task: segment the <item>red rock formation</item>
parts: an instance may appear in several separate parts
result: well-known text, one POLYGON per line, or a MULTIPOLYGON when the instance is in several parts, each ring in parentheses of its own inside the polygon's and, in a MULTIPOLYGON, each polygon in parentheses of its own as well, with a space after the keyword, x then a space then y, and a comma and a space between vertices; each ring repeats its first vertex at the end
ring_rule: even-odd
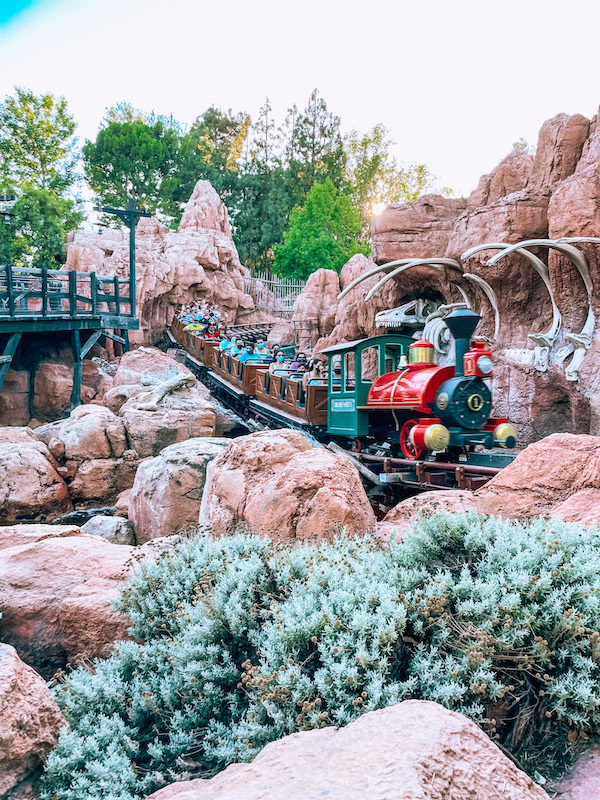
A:
POLYGON ((452 490, 437 492, 428 492, 401 502, 386 515, 378 530, 383 539, 387 539, 394 528, 398 536, 410 528, 417 515, 429 515, 438 511, 453 513, 472 510, 505 518, 525 520, 533 516, 557 517, 569 522, 591 525, 600 523, 600 438, 586 435, 555 434, 530 445, 518 455, 516 459, 476 492, 452 490))
MULTIPOLYGON (((199 181, 186 207, 177 232, 169 230, 154 218, 140 220, 136 232, 136 299, 141 330, 130 335, 134 343, 151 343, 160 339, 179 305, 202 298, 219 306, 225 322, 244 321, 254 313, 254 304, 250 296, 243 292, 243 278, 247 272, 241 264, 232 238, 226 209, 208 181, 199 181)), ((129 273, 128 241, 121 237, 75 232, 68 247, 66 268, 81 271, 95 271, 99 273, 126 277, 129 273)))
MULTIPOLYGON (((600 236, 600 134, 596 130, 596 120, 560 114, 542 125, 534 159, 523 151, 512 151, 491 174, 483 176, 476 191, 465 201, 426 197, 412 203, 390 207, 372 222, 374 260, 380 263, 403 257, 443 256, 457 258, 472 246, 495 241, 513 243, 524 239, 571 236, 600 236)), ((494 349, 496 364, 494 378, 496 413, 509 416, 516 424, 521 444, 559 430, 577 432, 600 432, 600 377, 594 366, 600 350, 598 335, 583 362, 578 382, 566 380, 565 365, 554 358, 547 373, 534 368, 534 345, 527 335, 549 329, 552 313, 549 296, 541 280, 522 257, 514 254, 489 267, 485 263, 495 251, 484 251, 469 258, 464 269, 486 279, 498 295, 500 326, 494 349)), ((581 331, 587 310, 587 297, 579 274, 565 257, 551 252, 548 261, 554 293, 563 318, 563 332, 555 350, 565 342, 564 333, 581 331)), ((376 311, 391 307, 414 297, 425 286, 450 302, 458 299, 449 274, 444 280, 429 271, 425 282, 419 268, 405 272, 391 293, 378 295, 376 311)), ((482 307, 485 317, 479 331, 490 336, 494 333, 493 317, 487 301, 464 285, 476 308, 482 307)), ((600 286, 600 249, 595 245, 584 245, 595 287, 600 286)), ((351 315, 346 315, 346 330, 336 328, 328 341, 352 338, 351 315)), ((600 310, 597 288, 592 302, 597 316, 600 310)), ((362 334, 363 325, 357 321, 355 332, 362 334)))
POLYGON ((226 439, 194 438, 181 443, 166 447, 157 457, 149 459, 142 463, 137 471, 133 486, 128 496, 128 516, 134 527, 137 543, 141 544, 152 539, 172 534, 185 526, 198 524, 200 507, 206 478, 206 472, 209 462, 221 453, 230 441, 226 439))
POLYGON ((340 290, 339 276, 334 270, 320 269, 310 275, 304 287, 294 304, 292 319, 296 327, 297 334, 304 334, 299 337, 301 346, 312 349, 317 340, 328 335, 334 327, 337 301, 337 296, 340 290))
POLYGON ((45 444, 41 442, 29 428, 0 428, 0 524, 8 524, 23 520, 35 521, 42 518, 51 519, 72 511, 72 504, 64 481, 56 470, 57 464, 45 444))
POLYGON ((250 764, 234 764, 213 778, 175 783, 152 794, 147 800, 260 800, 267 798, 293 800, 326 797, 330 800, 385 800, 416 798, 498 800, 549 800, 546 792, 515 766, 475 724, 460 714, 448 710, 433 702, 409 700, 394 706, 367 713, 343 728, 328 728, 292 734, 267 745, 250 764))
POLYGON ((26 426, 31 417, 30 410, 30 373, 26 370, 18 370, 9 369, 2 387, 0 395, 0 425, 26 426))
MULTIPOLYGON (((47 679, 58 669, 79 654, 92 658, 107 655, 114 641, 127 638, 129 621, 112 607, 111 601, 117 598, 128 575, 134 548, 124 545, 111 544, 95 536, 80 535, 54 536, 33 541, 30 530, 23 537, 23 542, 0 550, 0 591, 2 599, 1 637, 8 643, 14 646, 21 657, 47 679)), ((17 536, 20 530, 16 527, 12 536, 17 536)))
POLYGON ((337 456, 322 448, 313 448, 300 433, 287 429, 252 434, 232 440, 226 451, 209 464, 199 521, 211 526, 217 534, 223 534, 240 525, 262 534, 286 541, 309 538, 317 540, 345 526, 350 534, 365 532, 374 525, 374 516, 356 469, 343 457, 337 456))
POLYGON ((48 752, 56 746, 60 729, 67 724, 42 677, 20 659, 13 647, 0 643, 0 796, 3 796, 33 771, 39 768, 48 752))

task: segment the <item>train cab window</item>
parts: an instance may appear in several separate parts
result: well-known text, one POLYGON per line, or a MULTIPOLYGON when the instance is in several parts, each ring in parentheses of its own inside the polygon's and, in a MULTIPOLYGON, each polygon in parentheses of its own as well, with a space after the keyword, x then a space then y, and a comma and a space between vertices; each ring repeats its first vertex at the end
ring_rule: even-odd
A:
POLYGON ((377 379, 379 375, 379 344, 365 349, 361 352, 361 379, 363 383, 371 383, 377 379))
POLYGON ((330 366, 331 374, 330 378, 331 380, 331 392, 340 392, 342 388, 341 381, 341 359, 337 355, 330 366))
POLYGON ((354 391, 355 387, 355 352, 348 352, 345 356, 345 361, 344 384, 345 391, 354 391))
POLYGON ((401 356, 404 352, 401 345, 387 345, 385 351, 385 371, 386 373, 398 371, 403 368, 400 366, 401 360, 401 356))

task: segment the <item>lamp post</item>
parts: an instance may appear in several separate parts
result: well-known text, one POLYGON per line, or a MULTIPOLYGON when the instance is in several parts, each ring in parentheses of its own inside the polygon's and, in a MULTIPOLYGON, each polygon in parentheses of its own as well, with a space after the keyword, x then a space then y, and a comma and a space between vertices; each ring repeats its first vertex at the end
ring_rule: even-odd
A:
POLYGON ((136 209, 135 199, 131 196, 128 199, 128 204, 126 209, 116 209, 108 207, 95 207, 94 210, 104 213, 116 215, 129 229, 129 291, 131 316, 136 317, 135 284, 135 228, 138 218, 143 217, 152 217, 150 213, 136 209))

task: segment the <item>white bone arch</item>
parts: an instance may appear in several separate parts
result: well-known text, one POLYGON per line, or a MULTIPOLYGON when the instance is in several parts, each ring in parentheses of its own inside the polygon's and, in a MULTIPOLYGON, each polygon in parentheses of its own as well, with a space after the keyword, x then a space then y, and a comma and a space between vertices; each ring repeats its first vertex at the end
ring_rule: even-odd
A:
MULTIPOLYGON (((478 276, 463 272, 462 265, 455 259, 439 257, 441 258, 411 259, 403 259, 386 263, 363 274, 350 283, 338 296, 338 301, 344 297, 354 288, 367 279, 381 272, 388 272, 366 295, 365 300, 369 300, 373 295, 387 281, 404 271, 414 266, 427 266, 440 272, 444 266, 450 267, 458 271, 462 277, 479 287, 490 303, 494 311, 495 318, 494 339, 497 339, 499 326, 499 313, 496 295, 490 285, 483 279, 478 276), (387 271, 395 267, 391 272, 387 271)), ((466 294, 462 288, 457 285, 457 289, 470 309, 471 305, 466 294)))
MULTIPOLYGON (((538 246, 556 250, 567 256, 580 273, 585 286, 588 298, 588 313, 583 327, 579 334, 573 333, 568 333, 564 336, 570 344, 562 348, 557 355, 558 361, 563 361, 574 351, 573 357, 565 372, 565 377, 570 381, 576 381, 579 377, 579 369, 587 351, 591 345, 595 326, 595 318, 592 308, 592 295, 593 285, 584 254, 566 240, 530 239, 511 245, 492 257, 487 263, 491 266, 504 256, 521 249, 538 246)), ((582 237, 572 237, 576 241, 598 241, 598 239, 582 237)))
POLYGON ((345 297, 348 293, 362 282, 375 275, 399 265, 409 264, 418 260, 416 259, 401 259, 399 260, 395 260, 379 266, 364 273, 351 282, 337 297, 338 302, 345 297))
MULTIPOLYGON (((532 333, 527 336, 535 343, 535 355, 534 366, 539 371, 548 371, 550 351, 559 333, 562 321, 561 315, 555 301, 550 281, 548 268, 543 261, 526 249, 519 248, 513 251, 524 257, 532 266, 540 276, 550 296, 553 314, 553 319, 549 330, 545 333, 532 333)), ((493 242, 475 246, 462 253, 461 260, 465 260, 478 252, 488 249, 506 250, 510 245, 506 243, 493 242)), ((504 251, 500 256, 507 255, 504 251)))
POLYGON ((395 277, 402 272, 410 268, 417 266, 427 266, 439 272, 443 270, 444 265, 460 267, 454 259, 436 258, 431 259, 413 259, 409 263, 398 267, 383 277, 366 295, 365 300, 369 300, 387 281, 395 277))

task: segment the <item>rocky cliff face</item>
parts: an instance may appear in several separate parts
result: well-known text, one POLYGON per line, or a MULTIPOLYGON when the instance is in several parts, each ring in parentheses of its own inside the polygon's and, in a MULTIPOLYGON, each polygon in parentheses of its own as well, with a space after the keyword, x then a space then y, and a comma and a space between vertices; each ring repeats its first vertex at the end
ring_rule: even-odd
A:
MULTIPOLYGON (((535 157, 515 149, 491 173, 482 177, 476 190, 468 198, 452 199, 429 195, 411 203, 390 206, 372 222, 373 260, 354 258, 342 271, 341 288, 363 271, 395 259, 445 257, 458 259, 467 249, 487 242, 515 243, 526 239, 600 235, 600 135, 596 119, 560 114, 544 123, 540 131, 535 157)), ((464 271, 486 279, 498 297, 499 325, 494 346, 496 413, 510 416, 519 428, 522 443, 558 431, 599 433, 600 417, 597 412, 600 380, 596 366, 600 348, 600 333, 595 332, 576 381, 568 378, 569 357, 559 362, 557 352, 569 342, 565 334, 581 332, 588 308, 588 296, 581 277, 566 256, 542 249, 535 251, 548 265, 550 282, 563 321, 546 372, 535 368, 534 343, 528 335, 548 330, 552 320, 551 298, 541 279, 523 257, 513 253, 490 267, 486 263, 497 250, 485 250, 464 261, 464 271)), ((388 284, 367 303, 363 299, 374 278, 350 294, 337 309, 334 330, 316 347, 375 333, 375 312, 393 308, 421 296, 448 302, 461 301, 459 282, 477 311, 481 307, 484 318, 478 332, 495 338, 494 315, 488 301, 463 282, 453 269, 438 273, 417 266, 388 284)), ((591 308, 597 316, 600 296, 600 244, 579 244, 587 259, 593 286, 591 308)))
MULTIPOLYGON (((153 218, 140 219, 136 231, 136 300, 141 330, 132 333, 131 342, 138 344, 149 344, 160 339, 179 305, 201 298, 218 305, 226 323, 243 322, 249 319, 254 311, 252 298, 244 293, 243 280, 246 270, 241 264, 232 238, 226 209, 208 181, 199 181, 185 208, 178 230, 172 231, 153 218)), ((66 268, 82 272, 94 271, 103 274, 125 277, 129 276, 129 238, 119 231, 106 231, 101 235, 77 231, 69 237, 66 268)))

